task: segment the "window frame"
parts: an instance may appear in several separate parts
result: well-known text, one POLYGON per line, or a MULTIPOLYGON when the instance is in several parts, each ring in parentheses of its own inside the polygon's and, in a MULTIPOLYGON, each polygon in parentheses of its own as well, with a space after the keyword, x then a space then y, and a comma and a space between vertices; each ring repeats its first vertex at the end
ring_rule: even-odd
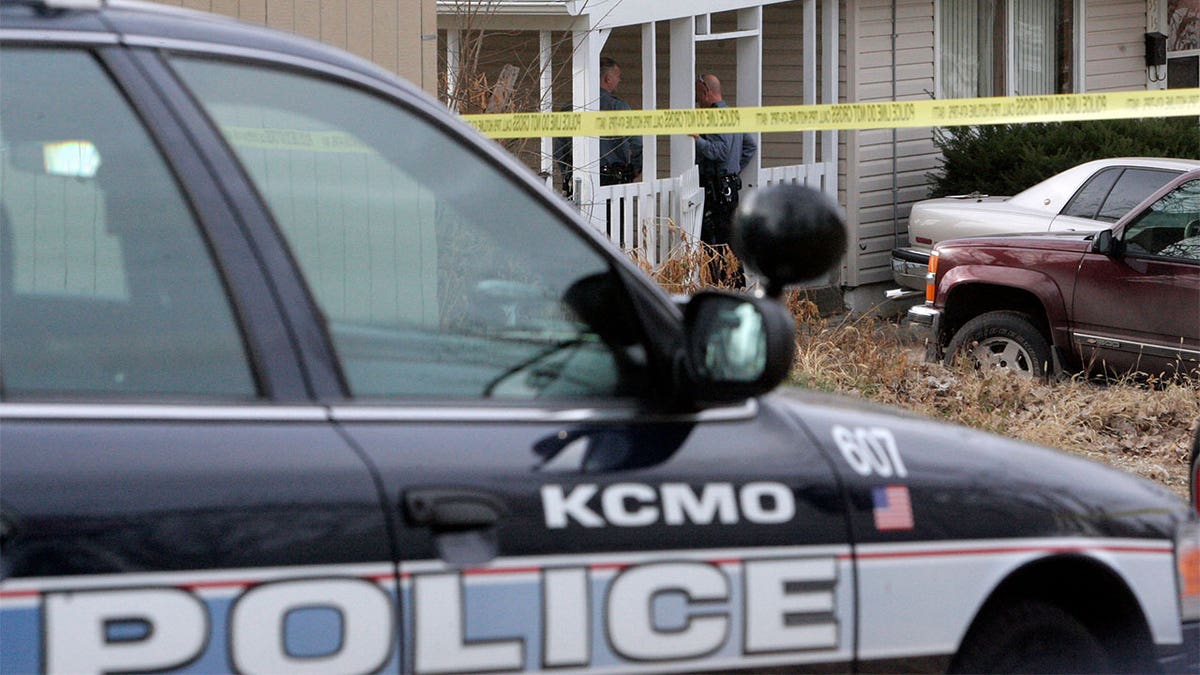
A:
MULTIPOLYGON (((435 397, 455 399, 491 398, 498 383, 535 367, 552 355, 576 354, 583 366, 573 365, 547 389, 536 387, 517 397, 562 399, 630 398, 629 384, 641 383, 645 370, 620 357, 646 342, 638 325, 624 350, 609 342, 613 325, 632 325, 625 300, 606 303, 615 321, 585 318, 559 322, 538 337, 538 319, 505 338, 490 333, 508 331, 469 312, 461 315, 441 305, 446 273, 458 280, 463 268, 477 268, 480 262, 441 250, 446 226, 480 238, 481 254, 495 253, 493 263, 517 276, 492 279, 504 286, 521 285, 524 277, 543 279, 552 295, 534 302, 514 297, 509 305, 498 295, 493 306, 480 294, 476 312, 535 305, 542 311, 571 313, 569 299, 578 283, 593 288, 591 271, 624 298, 610 258, 540 199, 522 198, 512 173, 484 162, 464 140, 378 94, 310 73, 265 65, 175 54, 169 65, 224 135, 275 218, 276 229, 290 247, 326 324, 347 388, 355 398, 386 400, 435 397), (260 129, 289 129, 347 139, 333 155, 320 146, 264 144, 256 137, 260 129), (434 172, 417 148, 441 148, 435 155, 475 169, 473 182, 417 180, 434 172), (470 342, 496 357, 480 360, 444 357, 470 342), (559 241, 559 256, 548 248, 541 257, 528 255, 529 239, 559 241), (366 173, 347 176, 326 169, 350 160, 366 173), (510 219, 495 220, 498 204, 511 205, 510 219), (493 383, 477 392, 466 373, 493 383), (407 353, 411 345, 428 344, 423 359, 407 353), (503 353, 525 366, 513 372, 499 355, 503 353), (559 333, 575 325, 580 330, 567 339, 559 333), (276 92, 268 101, 255 95, 256 91, 276 92), (316 95, 306 106, 287 103, 316 95), (565 249, 572 252, 566 268, 560 260, 565 249), (369 246, 378 236, 389 245, 369 246), (233 96, 222 94, 234 80, 233 96), (522 352, 541 354, 535 362, 522 352), (367 295, 368 288, 384 289, 367 295)), ((461 308, 466 297, 453 293, 453 306, 461 308)))
POLYGON ((1170 2, 1159 3, 1161 25, 1168 34, 1167 53, 1167 64, 1159 68, 1150 68, 1149 81, 1161 87, 1165 81, 1165 88, 1195 87, 1200 80, 1200 43, 1180 49, 1176 42, 1177 38, 1171 25, 1170 2))
MULTIPOLYGON (((1052 0, 1058 4, 1058 20, 1056 24, 1055 43, 1052 48, 1055 64, 1055 91, 1050 93, 1077 93, 1081 86, 1082 36, 1076 21, 1082 11, 1075 0, 1052 0)), ((1015 14, 1012 10, 1012 0, 995 0, 995 13, 992 23, 991 83, 988 95, 978 94, 966 98, 1025 95, 1030 92, 1016 92, 1014 83, 1016 66, 1015 41, 1015 14)), ((934 0, 934 35, 933 39, 935 91, 939 99, 949 98, 946 92, 943 70, 943 6, 956 0, 934 0)))

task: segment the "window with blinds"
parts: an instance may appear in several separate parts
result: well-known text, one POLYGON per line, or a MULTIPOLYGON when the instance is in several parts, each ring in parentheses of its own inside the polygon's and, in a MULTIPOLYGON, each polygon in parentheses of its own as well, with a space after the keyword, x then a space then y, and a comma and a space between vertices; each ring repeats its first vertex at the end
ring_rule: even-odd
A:
POLYGON ((1047 2, 1043 0, 942 0, 939 4, 940 90, 943 98, 964 98, 1007 95, 1033 95, 1058 93, 1069 89, 1069 70, 1062 61, 1069 60, 1070 49, 1063 49, 1064 41, 1069 42, 1070 22, 1062 20, 1062 2, 1047 2))

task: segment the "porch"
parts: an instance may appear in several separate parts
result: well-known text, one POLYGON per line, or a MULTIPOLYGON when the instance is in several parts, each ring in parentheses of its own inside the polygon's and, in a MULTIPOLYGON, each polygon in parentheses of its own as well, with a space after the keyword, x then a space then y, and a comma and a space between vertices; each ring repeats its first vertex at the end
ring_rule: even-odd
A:
MULTIPOLYGON (((599 55, 618 55, 626 81, 638 85, 638 92, 617 92, 636 109, 694 108, 694 81, 699 72, 717 72, 725 84, 729 105, 758 106, 765 103, 810 104, 838 102, 838 0, 659 0, 653 3, 565 0, 497 0, 478 2, 443 0, 438 3, 439 28, 444 31, 446 101, 455 101, 455 88, 461 85, 465 41, 470 34, 536 33, 537 98, 523 109, 547 112, 565 107, 583 111, 599 110, 599 55), (787 67, 794 79, 764 88, 764 6, 791 5, 800 26, 800 49, 787 67)), ((703 211, 703 191, 699 185, 692 139, 684 134, 670 137, 644 136, 642 182, 605 186, 599 185, 599 138, 572 138, 572 183, 569 195, 584 216, 617 246, 657 267, 683 239, 697 240, 703 211)), ((833 131, 788 133, 785 139, 759 138, 759 152, 742 174, 744 190, 784 182, 804 184, 838 198, 838 135, 833 131)), ((544 137, 527 161, 553 187, 557 186, 552 139, 544 137)), ((481 48, 503 50, 507 42, 501 37, 493 47, 485 41, 481 48)))

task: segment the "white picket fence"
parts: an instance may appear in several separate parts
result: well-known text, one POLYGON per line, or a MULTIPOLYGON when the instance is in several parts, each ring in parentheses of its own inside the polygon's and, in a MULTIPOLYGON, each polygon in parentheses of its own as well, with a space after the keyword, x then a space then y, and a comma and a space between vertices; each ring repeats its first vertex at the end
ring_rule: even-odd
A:
POLYGON ((595 190, 593 202, 580 205, 581 212, 589 222, 623 250, 637 254, 653 267, 657 267, 668 259, 673 249, 685 240, 698 241, 703 211, 704 195, 699 183, 698 169, 694 167, 678 177, 599 187, 595 190))
POLYGON ((808 186, 821 191, 836 200, 837 196, 836 178, 837 174, 837 166, 835 162, 785 166, 759 169, 759 185, 764 187, 775 184, 795 184, 808 186))
MULTIPOLYGON (((699 241, 705 195, 699 184, 698 168, 694 167, 678 177, 596 188, 592 202, 580 204, 580 209, 585 218, 621 249, 639 255, 653 267, 661 265, 682 241, 699 241)), ((757 185, 792 184, 805 185, 824 192, 836 200, 837 163, 816 163, 805 165, 793 165, 759 169, 757 185)))

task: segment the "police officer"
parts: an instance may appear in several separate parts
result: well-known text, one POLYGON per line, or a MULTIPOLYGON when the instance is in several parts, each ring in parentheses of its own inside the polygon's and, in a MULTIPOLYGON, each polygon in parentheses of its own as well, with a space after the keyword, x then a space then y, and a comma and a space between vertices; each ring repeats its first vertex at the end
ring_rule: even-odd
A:
MULTIPOLYGON (((607 185, 633 182, 641 176, 643 145, 641 136, 620 136, 618 137, 601 137, 600 142, 600 185, 607 185)), ((600 94, 599 107, 601 111, 622 110, 632 110, 627 103, 614 94, 622 76, 620 66, 615 60, 609 57, 600 57, 600 94)))
MULTIPOLYGON (((711 246, 729 245, 732 216, 738 204, 741 185, 740 173, 754 156, 757 146, 752 136, 738 132, 733 133, 693 135, 701 184, 705 191, 705 204, 700 239, 711 246)), ((714 74, 704 74, 696 79, 696 108, 729 107, 723 100, 720 81, 714 74)), ((727 273, 718 259, 713 266, 713 279, 740 287, 745 281, 739 265, 732 273, 727 273)))

